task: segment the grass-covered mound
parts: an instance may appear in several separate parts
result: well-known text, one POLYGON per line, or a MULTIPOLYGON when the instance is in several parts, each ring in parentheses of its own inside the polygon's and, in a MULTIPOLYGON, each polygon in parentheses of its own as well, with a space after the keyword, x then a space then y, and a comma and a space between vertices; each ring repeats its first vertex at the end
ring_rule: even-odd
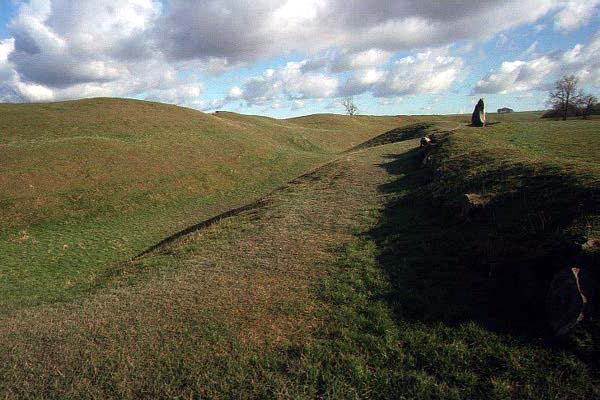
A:
POLYGON ((0 104, 0 287, 0 313, 9 308, 69 298, 98 284, 98 278, 109 263, 126 260, 169 235, 225 210, 250 202, 297 175, 330 159, 336 154, 403 123, 396 117, 353 117, 326 115, 283 120, 226 113, 207 114, 184 108, 156 103, 117 99, 90 99, 77 101, 47 104, 0 104))
MULTIPOLYGON (((424 168, 418 139, 385 144, 342 155, 338 160, 297 179, 266 197, 258 206, 189 233, 111 272, 109 286, 86 298, 64 304, 37 306, 0 319, 0 393, 1 397, 84 398, 445 398, 449 399, 552 398, 587 399, 600 396, 597 365, 580 351, 543 341, 543 330, 512 329, 487 308, 488 288, 478 267, 491 258, 471 254, 471 243, 496 231, 482 214, 467 222, 447 212, 447 206, 434 202, 452 200, 481 159, 496 166, 501 153, 480 159, 471 154, 472 163, 463 167, 467 177, 435 173, 438 167, 450 166, 473 148, 459 143, 479 143, 479 151, 494 149, 483 135, 494 133, 501 141, 500 124, 480 131, 460 130, 440 145, 424 168)), ((435 127, 413 131, 412 137, 431 132, 435 127)))
POLYGON ((464 261, 466 265, 477 266, 490 282, 500 283, 493 278, 506 279, 501 286, 505 296, 494 299, 495 302, 515 302, 513 312, 522 313, 527 321, 543 316, 543 305, 539 304, 550 280, 557 270, 582 265, 595 269, 593 256, 581 251, 581 245, 589 240, 600 236, 600 145, 600 123, 596 121, 579 121, 557 122, 545 121, 537 123, 504 122, 481 129, 466 128, 449 135, 444 143, 431 156, 432 183, 428 187, 431 197, 431 203, 452 214, 468 245, 469 252, 464 261), (530 298, 520 298, 517 293, 529 293, 530 298), (465 194, 476 200, 468 204, 465 194))

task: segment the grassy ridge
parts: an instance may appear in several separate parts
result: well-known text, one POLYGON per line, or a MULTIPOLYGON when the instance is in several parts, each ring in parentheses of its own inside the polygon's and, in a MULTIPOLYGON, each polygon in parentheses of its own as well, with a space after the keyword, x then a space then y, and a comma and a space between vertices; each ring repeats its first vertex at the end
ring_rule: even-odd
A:
MULTIPOLYGON (((449 136, 442 146, 433 154, 431 167, 435 175, 432 191, 435 201, 443 202, 451 210, 463 200, 465 193, 474 193, 486 203, 473 217, 474 224, 488 223, 488 234, 508 237, 541 240, 561 240, 567 243, 576 243, 600 236, 600 205, 600 154, 597 150, 600 145, 600 122, 574 120, 565 122, 541 121, 536 123, 508 122, 493 125, 485 129, 464 128, 449 136)), ((569 262, 564 257, 557 262, 569 262)))
POLYGON ((113 99, 90 99, 80 101, 46 104, 0 104, 0 292, 0 310, 12 307, 69 298, 97 283, 98 275, 107 263, 124 260, 172 233, 209 216, 250 201, 306 170, 328 160, 335 154, 400 124, 396 117, 365 117, 317 116, 291 121, 224 113, 210 115, 189 109, 149 102, 113 99))
MULTIPOLYGON (((600 279, 600 253, 585 250, 580 246, 589 240, 600 238, 600 134, 600 122, 579 120, 526 122, 506 120, 483 129, 465 128, 455 132, 433 153, 430 164, 432 180, 418 201, 439 205, 441 217, 448 222, 442 231, 453 239, 446 245, 440 242, 439 255, 476 288, 478 296, 473 307, 487 323, 521 334, 532 336, 549 334, 546 318, 545 300, 550 282, 557 271, 576 266, 585 268, 593 276, 600 279), (480 204, 473 206, 465 214, 465 194, 477 196, 480 204)), ((564 340, 586 361, 595 360, 600 349, 600 326, 595 322, 588 321, 564 340)))

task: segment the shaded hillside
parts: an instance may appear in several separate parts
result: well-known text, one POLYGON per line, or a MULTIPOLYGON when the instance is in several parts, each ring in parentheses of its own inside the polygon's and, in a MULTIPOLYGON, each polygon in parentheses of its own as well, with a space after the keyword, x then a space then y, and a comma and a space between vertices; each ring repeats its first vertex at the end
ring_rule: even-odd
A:
MULTIPOLYGON (((411 204, 432 205, 421 212, 434 216, 442 224, 431 231, 439 237, 429 250, 463 281, 466 293, 475 293, 478 317, 501 329, 538 336, 550 335, 546 310, 546 298, 551 281, 557 272, 574 267, 584 268, 591 278, 583 283, 589 287, 596 286, 600 277, 600 253, 583 245, 600 237, 600 121, 550 121, 544 120, 536 123, 507 121, 482 129, 464 128, 455 132, 433 151, 428 160, 430 180, 414 192, 411 204)), ((583 338, 573 339, 579 352, 588 359, 595 359, 600 347, 600 330, 597 326, 582 334, 583 338)))
POLYGON ((297 175, 328 160, 334 155, 374 136, 396 127, 399 123, 396 117, 357 117, 347 124, 345 116, 311 117, 312 125, 305 125, 290 121, 228 113, 207 114, 181 107, 134 100, 110 99, 90 99, 48 104, 0 104, 0 253, 0 310, 12 306, 67 298, 87 288, 106 263, 126 259, 170 234, 227 209, 247 203, 297 175))

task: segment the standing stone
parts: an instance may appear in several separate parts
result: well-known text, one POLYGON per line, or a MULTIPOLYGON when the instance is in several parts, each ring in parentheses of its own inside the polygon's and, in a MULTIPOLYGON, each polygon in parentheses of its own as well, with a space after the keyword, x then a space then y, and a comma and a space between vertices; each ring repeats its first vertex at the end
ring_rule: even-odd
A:
POLYGON ((483 99, 480 99, 476 105, 471 119, 471 125, 477 127, 481 127, 485 126, 485 122, 486 118, 485 114, 484 103, 483 99))
POLYGON ((586 270, 575 267, 560 271, 555 275, 551 283, 547 299, 547 311, 550 324, 557 336, 563 335, 567 333, 585 317, 587 307, 592 289, 590 289, 590 278, 586 270))

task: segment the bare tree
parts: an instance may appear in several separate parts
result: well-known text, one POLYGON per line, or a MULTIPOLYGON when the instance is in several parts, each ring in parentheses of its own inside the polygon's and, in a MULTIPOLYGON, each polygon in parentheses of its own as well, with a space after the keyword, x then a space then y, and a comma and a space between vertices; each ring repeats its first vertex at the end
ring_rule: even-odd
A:
POLYGON ((590 94, 584 94, 580 100, 580 105, 582 113, 583 119, 588 119, 594 110, 595 106, 598 102, 598 100, 594 95, 590 94))
POLYGON ((570 109, 576 109, 576 107, 580 102, 583 96, 581 91, 578 86, 579 82, 578 78, 573 75, 564 76, 555 83, 555 88, 549 94, 548 102, 555 111, 559 112, 563 120, 566 120, 570 109))
POLYGON ((346 111, 346 114, 352 116, 357 114, 358 113, 358 109, 354 103, 353 98, 351 97, 346 97, 341 103, 344 107, 346 111))

